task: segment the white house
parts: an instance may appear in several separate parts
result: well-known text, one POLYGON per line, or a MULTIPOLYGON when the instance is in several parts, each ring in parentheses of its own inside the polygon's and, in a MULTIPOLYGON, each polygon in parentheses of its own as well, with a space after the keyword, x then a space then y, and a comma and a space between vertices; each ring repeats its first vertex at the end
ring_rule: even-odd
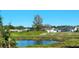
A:
MULTIPOLYGON (((53 28, 51 29, 46 30, 48 33, 53 32, 66 32, 61 30, 63 29, 58 30, 58 29, 53 28)), ((78 30, 79 28, 79 27, 76 27, 72 28, 68 28, 69 33, 70 32, 74 32, 78 30)))
POLYGON ((12 32, 22 32, 22 30, 14 29, 9 30, 12 32))
POLYGON ((23 30, 16 29, 12 29, 9 31, 14 32, 21 32, 29 30, 27 29, 21 29, 23 30))
POLYGON ((53 28, 45 31, 49 32, 48 33, 52 32, 56 32, 58 31, 53 28))
POLYGON ((70 31, 72 32, 77 31, 78 27, 75 27, 75 28, 70 31))

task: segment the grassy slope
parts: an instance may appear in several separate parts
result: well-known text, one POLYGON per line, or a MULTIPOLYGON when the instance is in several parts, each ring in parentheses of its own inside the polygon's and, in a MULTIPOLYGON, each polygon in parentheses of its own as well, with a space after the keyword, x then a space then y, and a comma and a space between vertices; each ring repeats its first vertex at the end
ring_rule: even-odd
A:
POLYGON ((79 39, 79 33, 75 32, 65 32, 53 33, 49 33, 45 35, 41 35, 39 34, 45 33, 47 32, 41 31, 32 31, 30 32, 16 32, 12 33, 12 36, 15 37, 24 37, 25 39, 29 38, 33 39, 34 38, 38 38, 39 39, 40 38, 47 39, 60 40, 60 41, 63 40, 75 39, 79 39))
POLYGON ((11 36, 15 38, 19 38, 30 39, 35 39, 36 37, 36 39, 41 35, 39 34, 46 33, 45 31, 31 31, 29 32, 14 32, 10 35, 13 35, 11 36))

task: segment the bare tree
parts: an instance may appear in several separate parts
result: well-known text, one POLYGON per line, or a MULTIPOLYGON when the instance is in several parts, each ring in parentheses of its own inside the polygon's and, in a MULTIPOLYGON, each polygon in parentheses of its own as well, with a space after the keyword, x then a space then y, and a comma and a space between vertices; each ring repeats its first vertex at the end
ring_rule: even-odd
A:
POLYGON ((38 15, 36 15, 33 22, 33 28, 38 31, 42 29, 42 22, 43 22, 42 18, 38 15))

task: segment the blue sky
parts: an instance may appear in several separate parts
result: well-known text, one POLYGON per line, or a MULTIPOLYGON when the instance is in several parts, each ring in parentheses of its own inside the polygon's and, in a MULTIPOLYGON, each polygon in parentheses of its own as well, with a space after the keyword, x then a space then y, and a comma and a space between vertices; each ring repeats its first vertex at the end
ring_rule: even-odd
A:
POLYGON ((34 19, 34 18, 36 15, 40 15, 43 20, 43 24, 57 25, 79 25, 79 10, 1 10, 0 14, 3 18, 3 22, 5 25, 11 22, 13 26, 14 25, 20 26, 18 25, 26 26, 27 27, 32 25, 34 23, 32 23, 34 19))

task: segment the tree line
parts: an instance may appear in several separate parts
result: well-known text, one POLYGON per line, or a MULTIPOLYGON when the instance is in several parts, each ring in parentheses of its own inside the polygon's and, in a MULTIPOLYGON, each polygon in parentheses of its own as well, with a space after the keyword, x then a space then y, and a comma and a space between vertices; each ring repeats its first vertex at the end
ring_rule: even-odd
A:
MULTIPOLYGON (((26 29, 30 29, 27 31, 45 31, 45 30, 54 28, 59 30, 66 31, 70 30, 70 29, 75 27, 79 27, 79 25, 75 26, 67 25, 62 25, 58 26, 47 24, 43 24, 43 20, 41 16, 40 15, 36 15, 34 18, 33 23, 31 27, 18 26, 13 26, 10 22, 9 27, 11 29, 17 29, 21 30, 26 29)), ((6 29, 8 26, 9 25, 4 25, 2 26, 6 29)), ((78 30, 75 32, 79 32, 79 28, 78 30)))
MULTIPOLYGON (((33 23, 31 27, 18 26, 13 26, 10 22, 9 27, 11 29, 20 29, 18 30, 23 29, 30 29, 30 31, 45 31, 47 29, 52 29, 53 28, 58 29, 62 29, 66 31, 67 30, 71 28, 78 27, 79 27, 78 25, 76 26, 65 25, 55 26, 48 24, 43 24, 43 20, 41 16, 40 15, 36 15, 34 18, 33 23)), ((8 26, 9 25, 4 25, 2 26, 6 29, 8 26)))

